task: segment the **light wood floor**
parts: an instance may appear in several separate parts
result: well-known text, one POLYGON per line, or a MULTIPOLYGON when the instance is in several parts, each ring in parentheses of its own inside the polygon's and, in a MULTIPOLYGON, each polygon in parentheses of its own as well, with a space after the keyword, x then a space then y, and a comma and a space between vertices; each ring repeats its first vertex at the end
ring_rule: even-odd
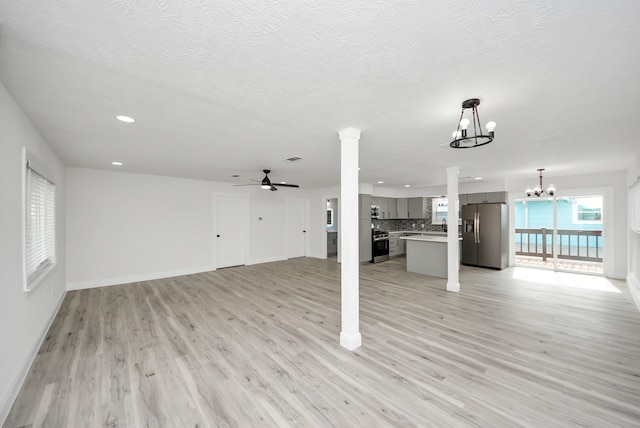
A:
POLYGON ((445 280, 404 272, 404 258, 374 265, 361 265, 361 329, 364 345, 353 353, 339 346, 340 320, 339 266, 335 260, 302 259, 225 269, 209 273, 68 293, 4 427, 208 427, 326 427, 428 426, 439 427, 640 427, 640 315, 623 281, 613 281, 610 291, 532 282, 536 271, 513 267, 502 271, 462 267, 460 293, 444 292, 445 280))

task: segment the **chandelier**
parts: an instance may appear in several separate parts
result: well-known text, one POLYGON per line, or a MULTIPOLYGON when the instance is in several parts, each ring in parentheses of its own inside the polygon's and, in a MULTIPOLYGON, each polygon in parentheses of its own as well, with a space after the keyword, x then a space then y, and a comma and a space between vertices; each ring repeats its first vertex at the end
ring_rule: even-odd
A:
POLYGON ((536 170, 539 172, 539 183, 532 188, 530 187, 526 189, 526 195, 529 197, 534 196, 541 196, 543 193, 552 196, 555 194, 556 190, 555 186, 552 184, 548 186, 546 190, 543 190, 542 181, 542 173, 545 169, 540 168, 536 170))
POLYGON ((448 144, 452 148, 470 148, 483 146, 493 141, 496 124, 493 120, 486 124, 487 134, 482 134, 482 129, 477 108, 481 101, 475 97, 464 101, 462 104, 462 110, 456 131, 453 132, 452 137, 455 139, 448 144), (472 113, 472 121, 464 117, 466 109, 471 109, 472 113), (468 128, 471 123, 473 124, 473 135, 468 134, 468 128))

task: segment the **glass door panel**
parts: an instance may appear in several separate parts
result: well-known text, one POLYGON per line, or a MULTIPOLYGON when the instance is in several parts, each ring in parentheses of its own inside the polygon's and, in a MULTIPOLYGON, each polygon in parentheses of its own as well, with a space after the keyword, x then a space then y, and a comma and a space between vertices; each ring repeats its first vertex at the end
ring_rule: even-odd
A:
POLYGON ((557 198, 557 233, 556 241, 558 252, 558 267, 563 270, 597 273, 603 273, 603 263, 604 242, 602 233, 603 229, 603 195, 591 195, 589 196, 570 196, 557 198))
POLYGON ((554 203, 553 198, 538 198, 536 199, 519 199, 515 201, 515 231, 516 265, 555 269, 553 245, 554 219, 554 203))

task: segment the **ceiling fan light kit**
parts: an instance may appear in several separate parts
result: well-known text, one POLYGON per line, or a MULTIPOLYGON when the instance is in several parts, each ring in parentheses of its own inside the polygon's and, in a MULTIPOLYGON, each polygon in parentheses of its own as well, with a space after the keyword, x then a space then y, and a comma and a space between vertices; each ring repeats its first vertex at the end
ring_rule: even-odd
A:
MULTIPOLYGON (((284 187, 299 188, 299 185, 292 184, 288 184, 284 182, 280 183, 272 183, 268 176, 271 171, 272 170, 266 169, 263 170, 265 177, 261 181, 255 180, 251 180, 258 182, 260 187, 265 190, 276 191, 279 189, 276 187, 284 187)), ((258 185, 258 184, 240 184, 234 186, 243 186, 258 185)))
POLYGON ((556 187, 552 184, 548 186, 546 190, 543 189, 542 180, 542 173, 545 169, 541 168, 536 170, 539 172, 539 184, 537 184, 532 188, 530 187, 526 189, 526 193, 527 197, 535 196, 539 197, 543 194, 547 194, 549 196, 553 196, 556 191, 556 187))
POLYGON ((480 103, 480 99, 475 98, 465 100, 462 104, 462 109, 457 128, 452 135, 453 140, 449 143, 449 147, 458 149, 479 147, 491 143, 494 138, 494 132, 496 125, 495 121, 491 121, 486 124, 487 134, 483 133, 477 108, 480 103), (471 120, 465 116, 465 110, 471 110, 471 120), (471 123, 473 126, 473 133, 469 135, 468 128, 471 123))

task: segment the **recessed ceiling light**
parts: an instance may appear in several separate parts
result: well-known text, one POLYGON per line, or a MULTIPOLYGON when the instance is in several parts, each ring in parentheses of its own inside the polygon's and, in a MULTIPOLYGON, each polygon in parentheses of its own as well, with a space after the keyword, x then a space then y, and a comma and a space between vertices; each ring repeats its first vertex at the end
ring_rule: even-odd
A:
POLYGON ((381 181, 378 181, 378 184, 382 184, 385 182, 381 181))
POLYGON ((116 118, 122 122, 131 123, 135 122, 135 119, 132 118, 127 116, 121 115, 116 116, 116 118))
POLYGON ((410 187, 411 185, 410 184, 406 184, 406 185, 403 186, 405 187, 410 187))
POLYGON ((482 180, 482 177, 475 177, 474 180, 482 180))
POLYGON ((123 163, 118 161, 114 161, 113 160, 112 165, 117 166, 122 166, 123 164, 123 163))

